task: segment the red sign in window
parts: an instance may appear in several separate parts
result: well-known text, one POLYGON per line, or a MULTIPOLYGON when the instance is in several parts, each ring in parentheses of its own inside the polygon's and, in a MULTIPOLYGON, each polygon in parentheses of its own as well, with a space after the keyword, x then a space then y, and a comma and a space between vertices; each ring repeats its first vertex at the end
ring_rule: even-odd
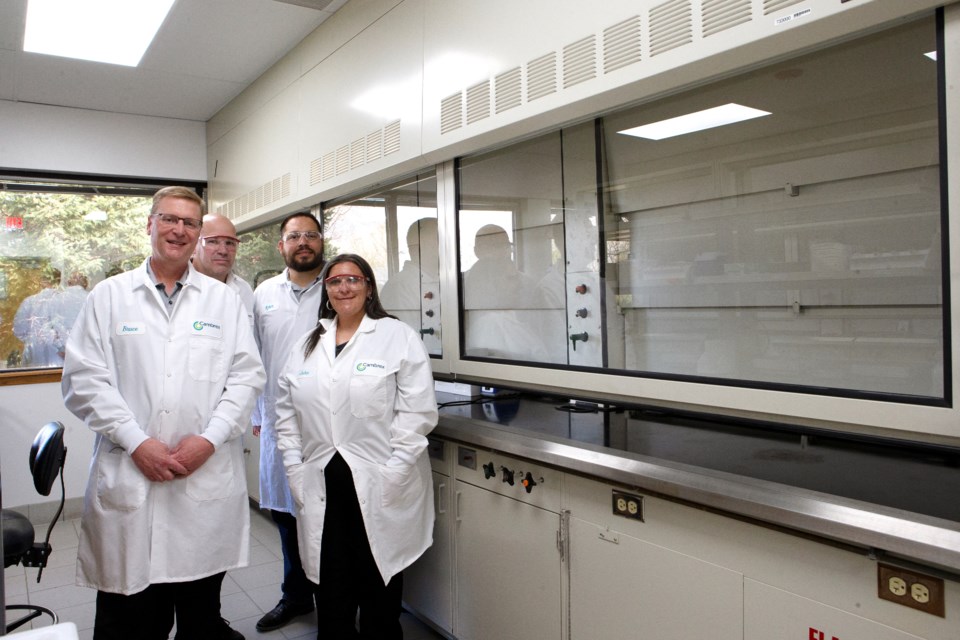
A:
POLYGON ((5 220, 5 226, 7 230, 11 230, 16 229, 23 230, 23 217, 8 216, 5 220))

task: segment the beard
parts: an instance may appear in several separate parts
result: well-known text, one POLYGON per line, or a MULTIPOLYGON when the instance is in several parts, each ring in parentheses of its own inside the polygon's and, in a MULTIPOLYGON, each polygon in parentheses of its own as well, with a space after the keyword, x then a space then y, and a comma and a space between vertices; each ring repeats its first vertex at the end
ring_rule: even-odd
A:
POLYGON ((323 263, 323 257, 321 253, 305 254, 298 255, 295 253, 285 259, 287 267, 292 270, 300 272, 308 272, 319 268, 323 263))

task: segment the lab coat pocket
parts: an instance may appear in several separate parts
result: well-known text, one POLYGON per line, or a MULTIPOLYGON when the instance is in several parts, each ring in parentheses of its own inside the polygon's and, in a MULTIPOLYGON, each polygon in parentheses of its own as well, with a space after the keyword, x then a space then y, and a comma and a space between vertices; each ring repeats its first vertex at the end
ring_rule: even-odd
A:
POLYGON ((395 509, 404 509, 414 506, 422 499, 424 491, 418 468, 415 464, 411 467, 397 467, 383 466, 379 467, 381 487, 381 506, 395 509))
POLYGON ((130 456, 121 447, 115 447, 100 457, 97 472, 97 498, 102 509, 107 510, 132 511, 140 508, 146 499, 147 481, 130 456))
POLYGON ((387 377, 374 375, 354 375, 350 381, 350 403, 352 416, 359 418, 370 418, 383 415, 386 409, 387 387, 387 377))
POLYGON ((234 465, 234 449, 228 443, 216 450, 212 456, 197 469, 185 479, 186 483, 186 493, 193 501, 200 502, 220 499, 237 494, 239 489, 237 485, 240 481, 236 476, 234 465))
POLYGON ((188 370, 191 379, 198 381, 217 381, 223 376, 225 365, 223 355, 223 345, 221 339, 205 337, 191 337, 189 341, 188 370))

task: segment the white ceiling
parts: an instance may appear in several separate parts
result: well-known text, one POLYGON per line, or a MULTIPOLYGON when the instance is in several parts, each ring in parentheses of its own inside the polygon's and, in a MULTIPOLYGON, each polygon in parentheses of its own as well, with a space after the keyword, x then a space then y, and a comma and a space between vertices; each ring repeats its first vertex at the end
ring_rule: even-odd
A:
POLYGON ((90 62, 23 52, 23 33, 28 0, 0 0, 0 100, 89 109, 102 111, 202 121, 206 121, 344 4, 346 0, 177 0, 138 68, 90 62))

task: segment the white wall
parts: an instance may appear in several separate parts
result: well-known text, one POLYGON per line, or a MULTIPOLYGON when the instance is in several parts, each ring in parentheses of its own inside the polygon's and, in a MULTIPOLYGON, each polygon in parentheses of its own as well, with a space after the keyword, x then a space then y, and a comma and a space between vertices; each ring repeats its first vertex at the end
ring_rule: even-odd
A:
POLYGON ((247 228, 319 202, 347 194, 442 161, 545 131, 635 102, 647 101, 757 63, 810 48, 939 5, 941 0, 914 0, 910 3, 864 0, 854 3, 819 0, 771 3, 763 0, 737 0, 721 3, 739 11, 737 19, 716 23, 716 3, 705 0, 608 0, 602 3, 493 0, 481 3, 464 0, 352 0, 207 123, 210 206, 247 228), (553 62, 542 72, 544 58, 553 62))
POLYGON ((54 487, 49 497, 40 496, 34 489, 28 463, 31 443, 42 426, 51 421, 61 421, 66 428, 65 441, 68 450, 65 475, 67 499, 82 497, 86 482, 87 471, 93 448, 94 435, 84 425, 67 411, 63 404, 59 383, 0 386, 0 427, 3 445, 0 449, 0 474, 2 478, 2 499, 4 508, 56 501, 60 495, 59 481, 54 487))
POLYGON ((4 101, 0 101, 0 168, 82 173, 197 181, 206 181, 206 150, 205 123, 192 121, 131 115, 4 101))

